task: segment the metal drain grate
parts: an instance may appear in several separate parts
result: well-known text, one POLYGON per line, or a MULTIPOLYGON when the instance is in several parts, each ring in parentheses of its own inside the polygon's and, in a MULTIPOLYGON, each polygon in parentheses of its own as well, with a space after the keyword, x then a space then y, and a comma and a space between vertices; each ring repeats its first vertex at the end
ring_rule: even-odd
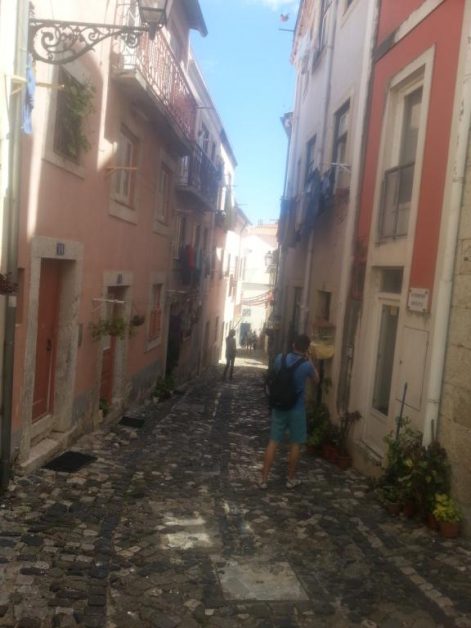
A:
POLYGON ((74 451, 68 451, 44 465, 44 468, 56 471, 71 473, 77 471, 86 465, 96 460, 94 456, 74 451))
POLYGON ((142 428, 144 426, 145 420, 146 419, 140 418, 130 417, 124 416, 119 422, 119 424, 128 427, 138 428, 142 428))

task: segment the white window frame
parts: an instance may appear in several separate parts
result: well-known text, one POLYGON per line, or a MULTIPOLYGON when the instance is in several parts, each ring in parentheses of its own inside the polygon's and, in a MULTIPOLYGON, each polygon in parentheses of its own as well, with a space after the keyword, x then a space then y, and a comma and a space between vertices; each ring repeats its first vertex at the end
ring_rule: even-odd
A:
POLYGON ((116 170, 113 172, 112 193, 114 200, 133 210, 135 209, 135 200, 137 181, 137 170, 129 170, 129 168, 137 168, 139 152, 139 139, 130 131, 126 125, 122 125, 119 132, 119 136, 117 146, 115 166, 116 170))
POLYGON ((345 165, 336 165, 335 184, 335 188, 344 188, 348 189, 350 186, 350 176, 347 164, 348 159, 351 122, 351 98, 347 98, 336 110, 334 114, 334 122, 333 127, 334 131, 332 141, 332 163, 345 165), (344 156, 340 155, 338 149, 340 145, 344 145, 344 156), (345 119, 345 128, 341 133, 340 124, 342 119, 345 119))
POLYGON ((155 206, 155 212, 156 220, 164 225, 168 225, 171 212, 171 193, 172 189, 173 173, 166 163, 161 162, 159 170, 159 174, 156 181, 155 206))
MULTIPOLYGON (((43 158, 48 162, 82 179, 85 179, 85 168, 82 160, 77 163, 63 156, 56 152, 54 147, 55 127, 57 112, 57 101, 59 90, 53 88, 50 92, 49 109, 47 123, 47 130, 43 150, 43 158)), ((82 66, 82 60, 78 59, 68 64, 66 70, 74 79, 83 84, 92 82, 92 76, 88 70, 82 66)), ((59 66, 50 66, 46 71, 44 79, 53 84, 59 85, 59 80, 60 70, 59 66)))
POLYGON ((376 175, 374 207, 374 220, 371 231, 371 244, 384 245, 379 247, 375 247, 375 263, 381 265, 393 264, 404 259, 405 251, 398 252, 399 260, 394 260, 388 254, 387 259, 383 259, 382 249, 392 242, 412 242, 415 229, 423 161, 434 60, 434 47, 431 47, 394 76, 390 82, 381 136, 380 157, 376 175), (400 139, 395 131, 402 126, 403 108, 398 111, 396 100, 398 96, 410 93, 422 85, 422 94, 421 117, 417 143, 415 164, 407 235, 399 238, 380 238, 380 229, 382 190, 383 180, 385 171, 392 167, 393 159, 398 159, 400 148, 400 139))

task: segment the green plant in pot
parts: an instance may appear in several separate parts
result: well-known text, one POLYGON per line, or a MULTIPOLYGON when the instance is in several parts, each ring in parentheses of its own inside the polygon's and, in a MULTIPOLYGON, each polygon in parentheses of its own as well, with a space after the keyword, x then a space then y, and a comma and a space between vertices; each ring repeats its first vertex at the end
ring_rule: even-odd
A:
POLYGON ((436 498, 436 494, 449 494, 450 488, 450 484, 451 468, 447 458, 446 450, 435 440, 430 443, 424 450, 424 454, 422 468, 423 473, 421 485, 419 488, 419 502, 421 513, 425 519, 432 513, 435 506, 436 498))
POLYGON ((407 458, 405 463, 409 470, 398 480, 398 484, 400 499, 402 506, 402 511, 407 518, 411 518, 415 516, 418 510, 416 484, 416 476, 413 459, 407 458))
MULTIPOLYGON (((412 510, 417 512, 427 522, 429 515, 433 510, 435 503, 435 497, 437 493, 448 494, 450 483, 450 470, 445 451, 436 440, 426 447, 420 446, 411 447, 408 452, 408 457, 404 459, 404 474, 398 479, 404 495, 405 503, 413 504, 412 510)), ((433 521, 429 520, 428 524, 433 528, 433 521)))
POLYGON ((423 449, 421 433, 410 426, 409 419, 401 419, 398 431, 387 435, 384 440, 387 447, 384 472, 381 477, 377 480, 376 485, 380 492, 383 487, 395 487, 402 507, 405 507, 405 514, 411 516, 416 513, 415 500, 416 496, 415 481, 415 461, 420 458, 423 449))
POLYGON ((330 427, 330 414, 327 406, 323 403, 317 404, 312 401, 307 410, 308 434, 307 446, 309 452, 315 454, 319 453, 323 445, 327 440, 330 427))
POLYGON ((129 330, 129 335, 130 337, 134 337, 138 332, 137 333, 137 328, 141 326, 145 323, 145 316, 143 315, 135 314, 130 319, 128 328, 129 330))
POLYGON ((90 322, 89 327, 90 333, 93 339, 96 340, 106 336, 111 336, 123 339, 125 336, 128 329, 128 325, 124 318, 120 317, 115 317, 108 319, 100 319, 96 322, 90 322))
POLYGON ((338 451, 339 436, 340 430, 339 426, 329 422, 328 428, 325 440, 323 446, 322 454, 325 459, 334 464, 338 463, 337 462, 338 455, 338 451))
POLYGON ((445 538, 455 538, 459 535, 461 527, 462 514, 458 506, 451 496, 443 493, 440 493, 435 496, 435 506, 433 510, 433 514, 437 521, 439 526, 440 534, 445 538))
POLYGON ((384 485, 378 490, 379 499, 382 504, 387 511, 392 515, 396 516, 400 513, 401 509, 401 496, 400 491, 398 487, 394 485, 384 485))
POLYGON ((102 413, 102 417, 106 417, 110 411, 111 407, 110 404, 107 399, 103 398, 100 398, 99 403, 99 409, 102 413))
POLYGON ((153 395, 159 399, 160 401, 165 400, 170 398, 175 387, 173 377, 169 375, 165 377, 159 377, 156 382, 153 393, 153 395))
POLYGON ((130 326, 135 327, 142 326, 145 322, 145 315, 134 314, 131 319, 130 322, 130 326))

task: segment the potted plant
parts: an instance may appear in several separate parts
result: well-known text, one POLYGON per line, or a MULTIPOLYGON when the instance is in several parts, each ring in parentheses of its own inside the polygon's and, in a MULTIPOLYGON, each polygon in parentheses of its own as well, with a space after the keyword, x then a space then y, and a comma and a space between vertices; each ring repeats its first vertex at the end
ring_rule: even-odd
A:
POLYGON ((326 423, 319 423, 318 425, 314 426, 306 442, 307 452, 313 455, 317 455, 321 453, 321 450, 326 438, 328 427, 326 423))
POLYGON ((133 315, 130 321, 130 326, 133 327, 137 327, 143 325, 145 321, 145 315, 142 315, 137 314, 133 315))
POLYGON ((405 506, 404 511, 411 516, 417 512, 430 527, 434 527, 434 522, 430 515, 435 505, 435 497, 437 493, 447 494, 449 490, 450 470, 445 451, 435 440, 427 447, 416 445, 409 447, 404 463, 403 475, 398 479, 403 491, 405 506))
POLYGON ((462 515, 455 501, 448 495, 438 493, 435 498, 435 506, 433 510, 433 514, 438 522, 440 535, 445 538, 455 538, 459 535, 461 526, 462 515))
POLYGON ((418 509, 416 499, 416 494, 414 488, 413 474, 408 474, 401 478, 400 477, 399 486, 399 490, 402 512, 406 518, 411 518, 415 516, 418 509))
POLYGON ((308 429, 307 451, 312 454, 316 455, 321 453, 322 448, 328 437, 330 427, 330 423, 329 419, 330 415, 328 408, 324 403, 317 404, 313 402, 308 409, 307 413, 308 429))
POLYGON ((379 491, 379 497, 382 504, 389 514, 396 516, 401 512, 401 505, 400 492, 397 486, 393 485, 386 485, 381 487, 379 491))
POLYGON ((415 489, 413 491, 415 475, 412 471, 414 466, 413 461, 422 448, 422 435, 416 430, 411 427, 408 419, 402 419, 399 432, 388 434, 384 440, 387 446, 385 468, 383 473, 376 483, 379 489, 379 495, 383 487, 395 487, 398 498, 401 504, 401 508, 405 509, 406 516, 411 516, 415 513, 414 502, 415 489))
POLYGON ((338 453, 339 427, 329 421, 328 427, 325 440, 322 449, 322 456, 328 461, 336 465, 338 453))
POLYGON ((438 525, 433 514, 436 498, 436 494, 449 494, 450 488, 450 479, 451 471, 446 452, 442 446, 434 439, 424 451, 423 470, 422 485, 420 491, 419 500, 421 513, 427 525, 433 529, 437 529, 438 525))
POLYGON ((172 376, 168 375, 165 377, 159 377, 156 382, 153 393, 154 397, 156 397, 161 401, 168 399, 172 396, 172 393, 175 386, 172 376))
POLYGON ((110 404, 107 399, 104 398, 100 398, 99 403, 99 409, 101 413, 103 418, 107 416, 110 411, 111 407, 110 404))
POLYGON ((121 340, 125 337, 128 326, 127 322, 121 317, 115 317, 108 319, 100 319, 96 322, 90 322, 89 327, 90 333, 93 339, 96 340, 109 335, 110 336, 119 337, 121 340))
POLYGON ((130 337, 134 337, 137 333, 137 328, 143 325, 145 321, 146 320, 144 315, 135 314, 130 319, 128 328, 130 337))

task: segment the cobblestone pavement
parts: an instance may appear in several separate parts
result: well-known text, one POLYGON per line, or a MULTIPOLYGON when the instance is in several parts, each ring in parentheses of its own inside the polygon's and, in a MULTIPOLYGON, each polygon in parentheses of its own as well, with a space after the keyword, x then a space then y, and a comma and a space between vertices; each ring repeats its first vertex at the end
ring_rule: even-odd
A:
POLYGON ((398 627, 471 626, 471 546, 464 541, 443 541, 418 523, 389 517, 368 493, 366 480, 352 471, 343 472, 316 458, 304 457, 301 466, 302 486, 290 491, 285 488, 285 461, 280 455, 267 491, 258 489, 256 482, 269 425, 259 369, 238 367, 233 383, 222 383, 219 371, 211 371, 176 401, 143 406, 139 412, 146 422, 140 430, 118 425, 82 438, 73 448, 98 459, 76 473, 61 473, 44 469, 14 481, 0 508, 0 626, 39 628, 80 626, 114 628, 280 627, 398 627))

